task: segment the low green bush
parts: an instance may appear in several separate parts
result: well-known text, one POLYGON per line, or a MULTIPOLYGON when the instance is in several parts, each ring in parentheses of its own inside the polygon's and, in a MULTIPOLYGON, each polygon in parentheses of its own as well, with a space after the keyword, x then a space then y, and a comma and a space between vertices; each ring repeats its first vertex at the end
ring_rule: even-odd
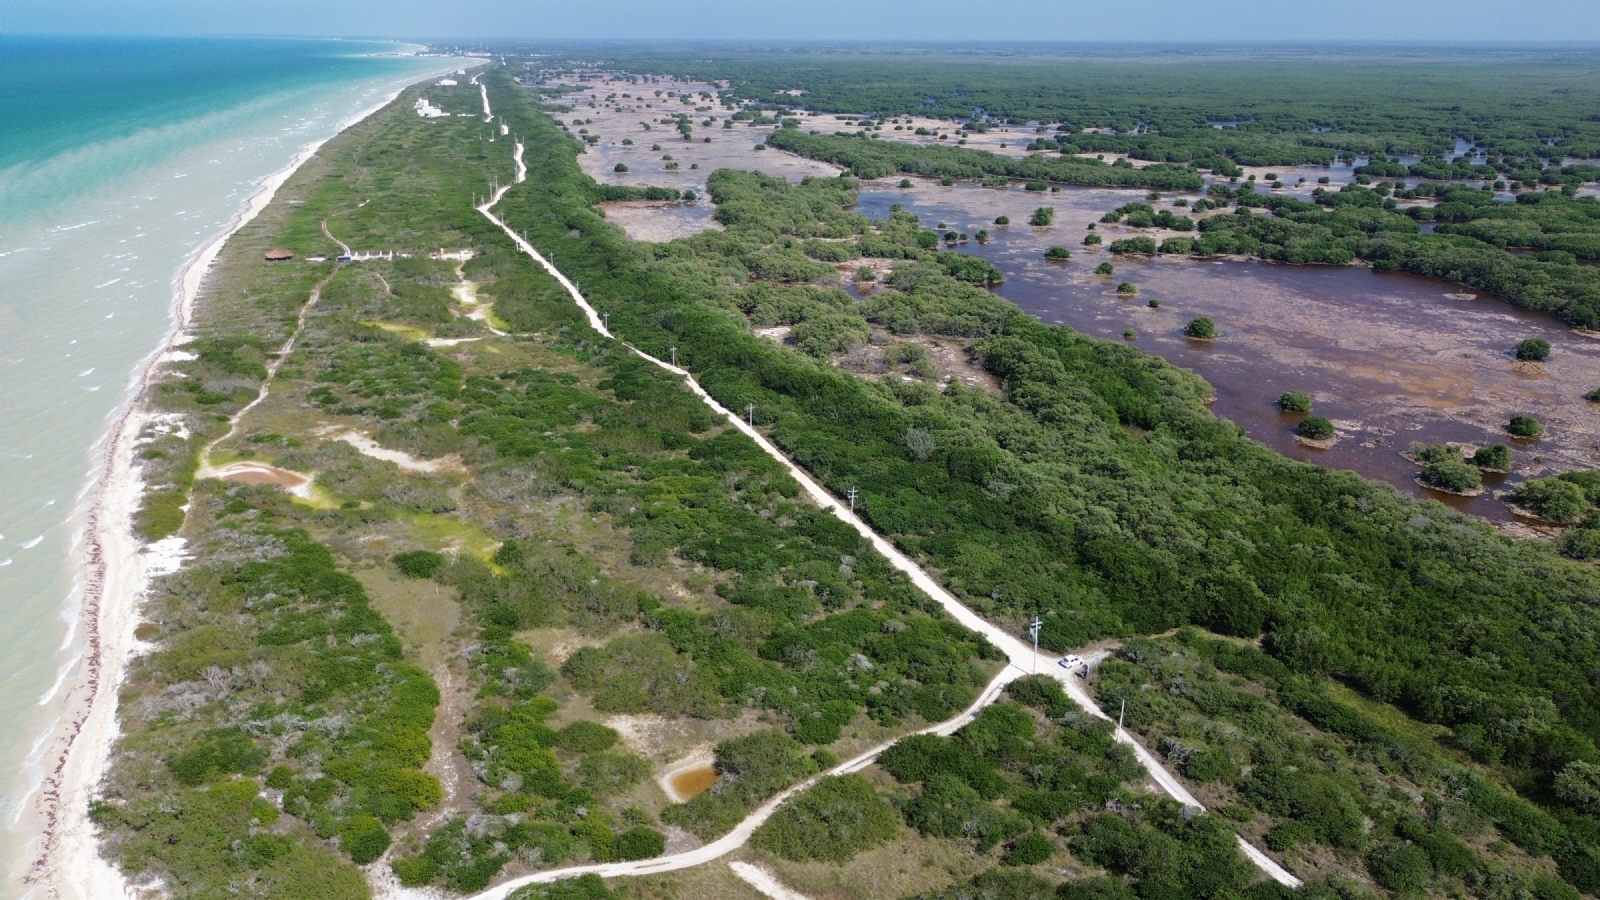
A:
POLYGON ((1316 416, 1308 416, 1299 423, 1295 430, 1296 434, 1311 440, 1325 440, 1333 436, 1335 432, 1333 425, 1327 418, 1316 416))
POLYGON ((590 754, 610 749, 618 739, 618 733, 609 727, 589 721, 576 721, 558 730, 555 735, 555 745, 558 749, 577 754, 590 754))
POLYGON ((789 800, 751 836, 753 846, 787 859, 798 861, 813 860, 842 865, 859 853, 892 840, 899 831, 898 817, 890 806, 878 796, 871 783, 860 775, 848 774, 824 778, 789 800))
POLYGON ((1534 438, 1539 436, 1543 430, 1542 424, 1532 416, 1524 415, 1515 415, 1508 421, 1507 432, 1513 436, 1523 438, 1534 438))
POLYGON ((1034 865, 1045 862, 1054 854, 1056 844, 1046 835, 1039 832, 1029 832, 1014 841, 1002 857, 1002 864, 1013 866, 1034 865))
POLYGON ((418 550, 395 555, 392 560, 400 571, 407 576, 415 578, 429 578, 445 564, 446 560, 442 554, 430 551, 418 550))
POLYGON ((1521 341, 1515 346, 1515 355, 1518 360, 1527 361, 1543 361, 1547 359, 1551 350, 1551 345, 1547 340, 1539 338, 1529 338, 1521 341))

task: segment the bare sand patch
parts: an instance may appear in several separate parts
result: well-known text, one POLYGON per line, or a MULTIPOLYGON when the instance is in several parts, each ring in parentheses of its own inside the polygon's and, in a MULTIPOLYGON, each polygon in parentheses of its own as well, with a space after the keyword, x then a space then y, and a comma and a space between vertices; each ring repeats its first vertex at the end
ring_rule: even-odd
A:
POLYGON ((458 454, 451 454, 431 460, 421 459, 403 451, 385 448, 379 445, 368 435, 354 431, 343 431, 331 435, 332 439, 347 443, 366 456, 395 464, 404 472, 434 474, 447 472, 454 473, 464 473, 467 469, 458 454))
POLYGON ((599 204, 608 221, 622 228, 629 238, 636 241, 662 243, 685 237, 689 237, 707 230, 723 230, 723 226, 713 218, 714 206, 708 200, 695 202, 673 201, 616 201, 599 204))
MULTIPOLYGON (((551 83, 582 86, 587 90, 565 95, 561 101, 574 109, 554 115, 577 137, 599 137, 598 143, 587 145, 578 160, 583 171, 600 183, 690 189, 704 195, 708 175, 720 168, 758 171, 796 182, 807 176, 833 177, 843 171, 837 167, 773 150, 756 150, 774 125, 753 126, 731 118, 735 111, 699 95, 719 91, 721 85, 666 79, 648 85, 587 81, 567 77, 551 83), (686 140, 671 120, 681 113, 690 117, 692 135, 686 140), (686 104, 678 97, 666 97, 667 93, 688 94, 693 102, 686 104), (626 172, 616 172, 618 163, 628 167, 626 172)), ((811 115, 800 113, 809 128, 811 120, 811 115)))

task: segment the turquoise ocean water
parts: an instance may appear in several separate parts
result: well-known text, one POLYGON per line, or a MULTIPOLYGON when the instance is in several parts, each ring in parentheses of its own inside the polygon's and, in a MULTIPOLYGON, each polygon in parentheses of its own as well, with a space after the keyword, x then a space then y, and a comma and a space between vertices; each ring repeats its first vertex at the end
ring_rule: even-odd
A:
POLYGON ((167 332, 176 276, 188 257, 228 226, 262 177, 284 168, 302 146, 333 135, 339 123, 407 84, 456 67, 461 61, 410 56, 416 48, 398 44, 264 39, 45 38, 0 36, 0 84, 5 126, 0 127, 0 833, 15 820, 20 799, 40 774, 26 765, 60 673, 70 660, 76 572, 75 514, 98 463, 96 449, 128 393, 131 374, 167 332))

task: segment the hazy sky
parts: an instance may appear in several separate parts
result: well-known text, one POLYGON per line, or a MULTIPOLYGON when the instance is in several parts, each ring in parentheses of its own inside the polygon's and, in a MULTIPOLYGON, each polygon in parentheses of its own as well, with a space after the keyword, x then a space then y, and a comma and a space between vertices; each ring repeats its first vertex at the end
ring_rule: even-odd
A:
POLYGON ((1506 0, 1031 0, 950 2, 891 0, 414 0, 0 0, 0 32, 173 34, 268 34, 436 38, 925 40, 1138 41, 1600 41, 1600 0, 1539 0, 1524 5, 1506 0))

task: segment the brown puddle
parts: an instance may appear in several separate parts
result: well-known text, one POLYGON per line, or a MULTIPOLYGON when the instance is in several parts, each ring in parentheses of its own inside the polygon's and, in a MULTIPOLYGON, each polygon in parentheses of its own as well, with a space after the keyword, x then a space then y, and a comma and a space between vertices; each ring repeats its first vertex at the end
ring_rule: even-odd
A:
POLYGON ((669 780, 672 789, 682 800, 686 801, 710 788, 716 782, 718 775, 713 765, 709 764, 680 771, 672 775, 669 780))
MULTIPOLYGON (((1556 319, 1447 282, 1356 267, 1294 267, 1260 262, 1118 257, 1082 245, 1083 236, 1104 211, 1142 196, 1143 192, 1087 188, 1045 194, 962 185, 943 187, 923 182, 905 191, 876 181, 863 192, 858 211, 882 219, 897 202, 931 227, 943 221, 951 231, 990 230, 992 242, 957 247, 995 263, 1007 277, 996 293, 1049 324, 1064 324, 1086 334, 1121 341, 1127 328, 1138 332, 1131 344, 1202 376, 1216 389, 1215 411, 1284 455, 1384 480, 1404 494, 1424 496, 1493 521, 1510 522, 1514 516, 1492 494, 1528 477, 1600 464, 1600 414, 1582 395, 1600 385, 1600 341, 1580 336, 1556 319), (1485 494, 1475 498, 1440 495, 1414 484, 1417 467, 1399 455, 1413 443, 1510 444, 1516 457, 1511 475, 1485 474, 1485 494), (1303 447, 1291 432, 1299 417, 1280 413, 1274 400, 1289 389, 1311 394, 1318 414, 1339 425, 1339 440, 1328 449, 1303 447), (1545 437, 1531 444, 1510 441, 1502 429, 1512 414, 1532 414, 1548 428, 1545 437), (1547 362, 1529 366, 1511 358, 1517 340, 1541 336, 1556 348, 1547 362), (1181 335, 1185 323, 1201 315, 1215 320, 1221 337, 1213 342, 1190 342, 1181 335), (993 225, 997 214, 1024 223, 1034 206, 1055 206, 1055 226, 993 225), (1068 246, 1074 255, 1066 265, 1046 263, 1042 252, 1051 245, 1068 246), (1124 280, 1139 287, 1134 299, 1120 299, 1113 289, 1124 280), (1095 276, 1094 267, 1108 260, 1116 267, 1113 276, 1095 276)), ((1096 226, 1107 241, 1134 233, 1123 227, 1096 226)))
POLYGON ((234 462, 206 474, 220 480, 253 485, 271 485, 281 487, 292 492, 309 484, 310 479, 304 475, 265 464, 253 462, 234 462))

